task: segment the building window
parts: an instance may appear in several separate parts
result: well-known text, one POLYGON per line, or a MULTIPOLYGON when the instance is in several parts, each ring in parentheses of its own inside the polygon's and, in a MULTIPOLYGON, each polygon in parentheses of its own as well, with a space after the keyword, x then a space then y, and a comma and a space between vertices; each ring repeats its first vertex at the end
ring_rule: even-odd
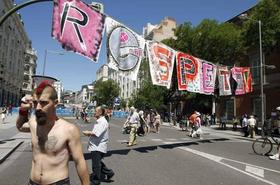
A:
POLYGON ((27 89, 28 88, 28 84, 26 83, 24 83, 23 86, 24 89, 27 89))
POLYGON ((29 79, 30 79, 28 75, 24 75, 24 81, 29 81, 29 79))
POLYGON ((29 65, 25 65, 24 68, 24 69, 27 73, 28 71, 29 73, 30 67, 29 65))
POLYGON ((258 120, 261 120, 261 111, 262 113, 261 106, 261 98, 259 97, 254 97, 252 100, 252 106, 253 106, 252 110, 254 111, 251 113, 257 116, 258 120))
POLYGON ((233 119, 234 115, 234 100, 232 99, 228 100, 226 102, 226 118, 229 120, 233 119))
POLYGON ((256 84, 260 83, 260 65, 259 54, 257 53, 252 54, 254 55, 249 56, 249 59, 251 67, 252 75, 253 83, 256 84))

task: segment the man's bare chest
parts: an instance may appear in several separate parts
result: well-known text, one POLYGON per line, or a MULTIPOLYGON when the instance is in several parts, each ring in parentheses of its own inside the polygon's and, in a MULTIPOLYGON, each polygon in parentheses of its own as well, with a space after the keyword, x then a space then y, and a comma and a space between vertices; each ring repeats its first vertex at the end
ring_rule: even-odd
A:
POLYGON ((53 134, 49 133, 51 134, 45 135, 36 135, 32 136, 32 144, 33 152, 37 153, 37 152, 41 153, 45 153, 49 155, 56 155, 62 152, 63 151, 68 149, 67 144, 67 139, 64 137, 53 134))

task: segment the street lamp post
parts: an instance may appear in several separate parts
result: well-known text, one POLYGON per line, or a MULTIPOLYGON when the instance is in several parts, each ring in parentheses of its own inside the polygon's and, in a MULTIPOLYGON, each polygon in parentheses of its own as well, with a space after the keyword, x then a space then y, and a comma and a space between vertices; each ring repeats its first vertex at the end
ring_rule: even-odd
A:
POLYGON ((42 73, 43 77, 45 74, 46 60, 47 62, 46 58, 47 60, 47 53, 51 53, 60 55, 64 55, 64 53, 50 50, 45 49, 44 59, 43 68, 43 75, 42 73))
POLYGON ((260 74, 260 78, 261 92, 261 124, 263 128, 264 123, 264 119, 265 119, 264 115, 265 111, 264 106, 264 97, 263 80, 264 71, 263 64, 263 59, 262 48, 262 44, 261 27, 261 22, 259 19, 258 23, 259 27, 259 45, 260 49, 259 47, 260 53, 260 70, 261 70, 260 74))
POLYGON ((259 46, 260 62, 260 81, 261 97, 261 123, 262 127, 264 125, 264 121, 265 117, 264 116, 265 112, 264 103, 264 91, 263 87, 264 71, 263 57, 262 46, 262 37, 261 32, 262 34, 261 27, 261 20, 257 20, 249 18, 247 15, 248 14, 241 14, 238 18, 251 20, 258 23, 259 37, 259 46))

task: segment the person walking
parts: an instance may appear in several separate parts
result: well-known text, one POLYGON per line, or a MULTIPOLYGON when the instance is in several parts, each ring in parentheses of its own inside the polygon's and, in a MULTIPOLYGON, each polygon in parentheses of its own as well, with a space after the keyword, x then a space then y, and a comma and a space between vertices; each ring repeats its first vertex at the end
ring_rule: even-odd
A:
POLYGON ((5 122, 5 121, 7 114, 7 109, 5 105, 1 108, 1 116, 2 124, 6 123, 5 122))
POLYGON ((236 116, 234 116, 232 120, 233 127, 233 131, 236 131, 237 130, 238 120, 236 116))
POLYGON ((248 120, 248 125, 250 137, 253 138, 255 137, 255 132, 256 120, 252 114, 248 120))
POLYGON ((12 116, 12 109, 13 109, 11 104, 9 104, 8 108, 7 106, 8 110, 8 115, 12 116))
POLYGON ((136 139, 138 124, 140 123, 139 116, 135 108, 133 106, 131 107, 130 108, 130 113, 128 117, 126 123, 125 121, 125 125, 129 125, 130 129, 130 134, 129 141, 127 146, 129 147, 137 144, 136 139))
POLYGON ((137 130, 137 135, 139 136, 143 136, 147 133, 148 129, 146 128, 148 128, 146 122, 144 118, 144 113, 141 109, 138 114, 139 114, 139 117, 140 125, 137 130))
POLYGON ((99 185, 101 180, 103 176, 109 181, 114 175, 114 174, 113 170, 108 168, 102 160, 107 152, 107 147, 109 139, 109 126, 108 122, 105 117, 106 111, 104 107, 100 106, 97 106, 95 110, 94 116, 97 120, 93 127, 92 131, 85 130, 83 133, 84 135, 89 137, 88 148, 88 149, 91 153, 92 163, 92 173, 91 178, 90 178, 93 185, 99 185))
MULTIPOLYGON (((278 134, 280 134, 280 106, 276 108, 276 111, 277 117, 275 121, 276 125, 275 123, 276 128, 274 128, 277 132, 278 130, 278 134)), ((280 158, 280 147, 278 147, 278 153, 277 153, 274 155, 268 157, 272 160, 279 160, 280 158)))
POLYGON ((159 134, 160 127, 161 123, 161 117, 159 113, 157 112, 159 111, 155 111, 155 118, 154 116, 155 120, 154 123, 155 129, 155 133, 159 134))
POLYGON ((32 153, 33 157, 29 182, 29 185, 48 184, 70 185, 69 172, 69 160, 71 155, 76 165, 76 169, 81 181, 82 185, 90 185, 87 166, 83 155, 82 146, 80 139, 80 131, 76 126, 63 119, 58 118, 56 114, 56 108, 58 101, 57 93, 54 87, 45 81, 43 81, 35 90, 33 96, 25 96, 22 101, 19 111, 19 114, 16 123, 17 129, 22 132, 31 132, 32 153), (33 106, 35 110, 35 116, 29 118, 29 112, 33 106))
POLYGON ((198 112, 196 111, 191 115, 190 120, 192 126, 192 130, 190 134, 191 137, 195 137, 199 135, 200 138, 202 133, 201 124, 201 117, 200 119, 201 114, 198 112))
POLYGON ((244 114, 242 120, 242 128, 244 133, 244 137, 247 137, 249 135, 248 128, 248 121, 247 114, 244 114))

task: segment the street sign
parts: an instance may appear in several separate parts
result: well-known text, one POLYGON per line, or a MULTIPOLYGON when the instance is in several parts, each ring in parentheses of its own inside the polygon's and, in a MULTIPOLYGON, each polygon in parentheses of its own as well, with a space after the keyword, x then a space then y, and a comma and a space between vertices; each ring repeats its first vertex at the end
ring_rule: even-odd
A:
POLYGON ((117 96, 114 100, 114 105, 118 105, 116 106, 120 105, 121 99, 118 97, 117 96))

